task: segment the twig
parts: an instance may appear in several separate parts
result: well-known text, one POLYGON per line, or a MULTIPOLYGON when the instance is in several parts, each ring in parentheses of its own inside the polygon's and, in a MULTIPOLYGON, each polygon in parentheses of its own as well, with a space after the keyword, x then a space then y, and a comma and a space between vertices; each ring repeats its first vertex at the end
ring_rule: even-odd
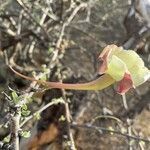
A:
POLYGON ((4 32, 13 37, 17 36, 16 35, 16 33, 12 30, 9 28, 4 24, 5 25, 0 25, 0 29, 4 31, 4 32))
POLYGON ((60 19, 51 11, 49 10, 53 10, 49 7, 47 12, 45 9, 45 8, 40 5, 38 4, 40 3, 35 3, 35 5, 43 11, 43 13, 47 14, 47 16, 49 16, 52 20, 57 21, 60 19), (50 12, 49 13, 49 11, 50 11, 50 12))
MULTIPOLYGON (((127 118, 127 122, 128 126, 127 131, 128 129, 128 135, 131 136, 132 134, 131 121, 131 120, 127 118)), ((133 150, 132 143, 131 139, 129 138, 128 137, 128 141, 129 145, 128 143, 129 149, 129 150, 133 150)))
MULTIPOLYGON (((32 57, 34 48, 36 43, 35 41, 32 41, 30 46, 29 49, 29 57, 31 60, 33 64, 38 64, 34 61, 33 61, 32 57)), ((41 27, 42 26, 45 20, 47 15, 48 9, 45 10, 46 14, 45 12, 42 16, 39 24, 40 24, 41 27)), ((38 27, 37 30, 38 33, 41 29, 42 28, 38 27)))
POLYGON ((78 21, 78 23, 87 23, 85 22, 90 23, 91 12, 91 8, 92 8, 95 2, 96 1, 90 0, 87 2, 87 14, 85 19, 83 20, 78 21))
POLYGON ((63 24, 62 27, 59 37, 59 39, 58 39, 56 44, 56 48, 54 52, 54 57, 53 55, 52 62, 54 62, 55 61, 58 55, 58 53, 60 49, 61 44, 64 36, 66 27, 69 25, 75 16, 81 8, 87 7, 87 4, 86 3, 82 3, 78 6, 77 6, 68 18, 63 24))
POLYGON ((31 115, 25 118, 25 120, 20 124, 20 128, 21 127, 31 119, 37 115, 38 114, 39 114, 49 107, 58 103, 58 102, 61 103, 59 102, 63 103, 65 102, 61 101, 58 99, 59 100, 55 100, 51 102, 50 102, 37 111, 31 115))
MULTIPOLYGON (((63 98, 65 101, 65 110, 66 124, 67 134, 69 142, 69 146, 68 144, 70 150, 76 150, 75 144, 71 130, 71 125, 70 127, 71 119, 71 115, 69 107, 68 101, 66 97, 66 94, 64 89, 61 89, 63 97, 63 98)), ((60 78, 62 78, 61 75, 62 74, 58 74, 61 76, 59 76, 61 83, 62 81, 62 79, 60 78)))
POLYGON ((95 130, 101 133, 101 131, 112 133, 124 136, 124 137, 133 139, 138 141, 142 141, 148 143, 150 143, 150 140, 143 138, 131 135, 123 133, 120 131, 113 130, 105 128, 92 125, 88 124, 85 124, 81 125, 76 123, 72 123, 71 126, 71 127, 76 128, 85 128, 93 130, 95 130))
POLYGON ((114 117, 116 116, 108 115, 102 115, 94 117, 90 123, 93 124, 96 120, 101 119, 110 119, 114 120, 119 123, 123 123, 122 122, 119 118, 114 117))
POLYGON ((123 104, 125 109, 128 110, 129 109, 127 104, 126 95, 124 94, 123 93, 122 98, 123 104))
POLYGON ((16 110, 14 117, 11 113, 10 117, 11 115, 11 120, 10 124, 11 128, 11 138, 10 143, 11 143, 14 150, 19 150, 19 131, 20 127, 19 125, 21 114, 21 110, 20 112, 19 107, 17 111, 16 110))
POLYGON ((68 136, 70 142, 71 142, 70 146, 70 150, 76 150, 75 144, 71 130, 71 126, 70 125, 71 121, 70 116, 70 112, 68 102, 65 103, 66 114, 67 126, 67 130, 68 134, 69 138, 68 136))
POLYGON ((122 44, 124 45, 122 45, 124 49, 130 49, 130 48, 133 44, 137 44, 138 43, 144 38, 146 38, 150 36, 150 28, 144 26, 144 27, 141 28, 136 35, 132 35, 125 43, 122 44))
POLYGON ((84 30, 74 26, 70 25, 68 26, 80 32, 89 37, 92 41, 93 42, 97 44, 97 45, 101 47, 105 47, 106 45, 106 43, 102 41, 98 40, 88 32, 84 31, 84 30))
MULTIPOLYGON (((16 69, 17 67, 20 71, 22 68, 16 64, 14 60, 17 55, 18 51, 22 48, 21 47, 20 43, 18 43, 15 45, 15 49, 14 52, 10 58, 9 61, 10 64, 16 66, 16 69)), ((18 27, 16 34, 15 32, 16 35, 20 35, 21 34, 21 30, 22 26, 21 27, 22 23, 23 11, 20 12, 22 13, 20 13, 17 27, 18 27)))
POLYGON ((18 4, 22 7, 27 14, 37 25, 39 27, 43 30, 46 35, 48 34, 46 32, 42 25, 38 22, 36 20, 31 14, 28 10, 28 9, 25 5, 22 0, 16 0, 18 4))

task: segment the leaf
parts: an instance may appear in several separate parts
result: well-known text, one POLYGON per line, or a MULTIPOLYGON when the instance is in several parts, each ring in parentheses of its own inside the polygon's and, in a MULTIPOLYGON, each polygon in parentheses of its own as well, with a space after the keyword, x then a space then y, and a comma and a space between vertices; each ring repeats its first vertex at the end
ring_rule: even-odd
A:
POLYGON ((55 49, 51 47, 48 49, 48 53, 51 54, 54 50, 55 49))
POLYGON ((30 131, 22 131, 20 134, 21 136, 25 138, 29 138, 31 135, 30 131))
POLYGON ((61 117, 60 116, 59 121, 63 121, 62 122, 66 120, 66 119, 62 114, 61 117))
POLYGON ((14 90, 11 94, 13 102, 16 104, 19 102, 19 97, 15 91, 14 90))
POLYGON ((26 104, 23 104, 22 107, 23 110, 27 110, 28 108, 26 104))
POLYGON ((34 118, 37 120, 39 120, 41 117, 40 113, 36 112, 38 113, 34 114, 34 118))
POLYGON ((26 110, 22 110, 21 113, 23 116, 29 116, 31 112, 32 111, 26 110))
POLYGON ((24 116, 29 116, 31 112, 32 111, 28 110, 28 108, 26 104, 23 104, 22 108, 21 106, 21 114, 24 116))

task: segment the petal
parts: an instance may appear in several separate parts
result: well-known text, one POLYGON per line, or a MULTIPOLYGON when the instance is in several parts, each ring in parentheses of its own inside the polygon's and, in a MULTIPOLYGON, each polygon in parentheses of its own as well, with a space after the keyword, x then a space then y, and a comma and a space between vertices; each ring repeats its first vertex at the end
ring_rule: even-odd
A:
POLYGON ((118 56, 113 55, 108 65, 108 69, 106 70, 106 74, 108 74, 117 81, 119 81, 123 79, 125 73, 128 72, 126 65, 122 60, 117 57, 118 56))
POLYGON ((117 88, 117 92, 121 94, 122 94, 126 93, 129 89, 134 87, 133 84, 132 79, 130 74, 126 73, 125 73, 123 78, 119 83, 117 88))
POLYGON ((147 81, 150 77, 150 71, 145 67, 135 66, 137 67, 134 67, 132 71, 130 71, 134 85, 137 86, 138 86, 147 81))
POLYGON ((108 67, 109 60, 112 55, 112 50, 116 49, 118 47, 115 45, 107 45, 109 46, 105 47, 99 56, 99 58, 102 62, 101 66, 99 67, 99 71, 97 71, 101 74, 105 73, 106 69, 107 71, 107 65, 108 67))
POLYGON ((137 86, 138 86, 146 81, 150 78, 150 71, 144 66, 144 62, 143 61, 137 53, 131 50, 126 51, 124 50, 121 51, 121 48, 120 50, 116 50, 117 52, 116 51, 116 56, 122 60, 126 65, 127 66, 127 70, 129 71, 134 85, 137 86))
POLYGON ((119 48, 115 50, 114 55, 115 55, 121 59, 127 66, 130 72, 130 68, 132 71, 132 68, 136 65, 140 65, 138 66, 143 67, 144 66, 144 62, 143 61, 140 57, 135 51, 129 50, 124 50, 119 48))

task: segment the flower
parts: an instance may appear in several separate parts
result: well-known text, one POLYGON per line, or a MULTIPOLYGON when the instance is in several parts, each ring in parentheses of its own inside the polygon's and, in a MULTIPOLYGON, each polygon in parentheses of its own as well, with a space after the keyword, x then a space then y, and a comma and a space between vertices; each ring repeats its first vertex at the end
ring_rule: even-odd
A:
POLYGON ((99 73, 102 74, 108 74, 119 83, 118 84, 117 91, 121 94, 123 94, 127 92, 130 88, 134 88, 140 85, 146 81, 150 78, 150 70, 144 66, 144 62, 143 61, 135 51, 131 50, 125 50, 121 47, 117 47, 116 45, 107 45, 109 46, 105 47, 101 54, 100 53, 99 59, 102 60, 102 64, 99 68, 99 73))
POLYGON ((47 89, 55 88, 62 89, 84 90, 101 90, 115 83, 115 82, 119 82, 118 85, 117 91, 121 94, 123 94, 127 92, 130 88, 134 88, 138 86, 146 81, 150 78, 150 72, 144 65, 144 63, 137 53, 131 50, 125 51, 122 47, 118 47, 115 45, 107 45, 102 52, 99 57, 102 61, 102 63, 99 68, 99 74, 101 74, 101 76, 94 80, 86 83, 78 83, 74 84, 68 83, 55 82, 51 82, 39 80, 23 75, 16 71, 10 66, 9 66, 12 71, 23 78, 31 81, 35 81, 39 84, 44 86, 47 89))

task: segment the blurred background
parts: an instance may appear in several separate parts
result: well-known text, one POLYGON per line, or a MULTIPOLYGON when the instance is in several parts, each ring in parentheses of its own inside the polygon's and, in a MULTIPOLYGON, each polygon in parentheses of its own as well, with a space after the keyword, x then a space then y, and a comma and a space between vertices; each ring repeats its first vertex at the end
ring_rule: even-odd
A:
POLYGON ((7 65, 11 65, 14 69, 26 75, 35 77, 38 79, 45 79, 51 81, 60 81, 72 83, 86 82, 92 80, 97 77, 98 60, 98 56, 104 47, 110 44, 115 44, 119 46, 136 51, 142 58, 149 69, 150 65, 150 0, 52 0, 1 0, 0 3, 0 143, 1 149, 11 149, 14 144, 12 133, 18 132, 20 141, 19 144, 21 150, 52 150, 71 149, 72 142, 74 141, 77 150, 150 150, 150 143, 146 141, 142 141, 138 139, 130 138, 127 135, 139 137, 146 139, 150 139, 150 85, 148 81, 134 90, 130 90, 126 95, 126 100, 116 93, 114 85, 101 91, 78 91, 68 90, 66 91, 53 89, 42 92, 42 88, 34 82, 27 81, 17 76, 9 69, 7 65), (93 129, 94 126, 109 129, 109 131, 97 130, 93 129), (14 128, 16 121, 12 120, 19 117, 18 128, 14 128), (110 131, 118 131, 117 135, 110 131), (69 110, 69 118, 67 119, 67 113, 69 110), (91 124, 91 128, 86 127, 91 124))

